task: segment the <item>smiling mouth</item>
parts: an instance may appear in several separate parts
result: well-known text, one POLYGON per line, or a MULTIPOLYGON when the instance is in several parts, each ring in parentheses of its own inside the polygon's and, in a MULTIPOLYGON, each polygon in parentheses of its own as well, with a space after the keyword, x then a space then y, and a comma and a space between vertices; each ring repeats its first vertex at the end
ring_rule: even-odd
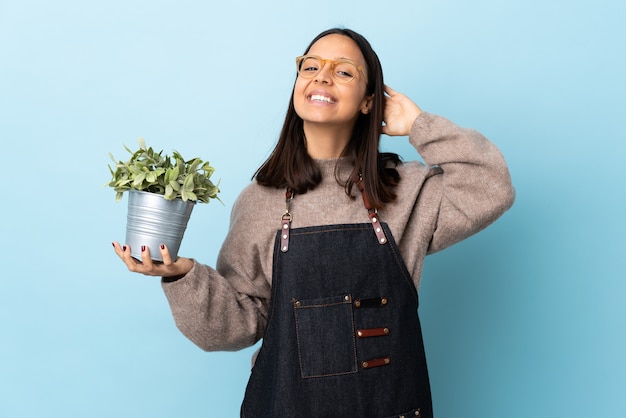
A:
POLYGON ((332 104, 336 103, 330 98, 322 95, 320 95, 315 94, 310 96, 310 100, 313 101, 323 102, 325 103, 332 104))

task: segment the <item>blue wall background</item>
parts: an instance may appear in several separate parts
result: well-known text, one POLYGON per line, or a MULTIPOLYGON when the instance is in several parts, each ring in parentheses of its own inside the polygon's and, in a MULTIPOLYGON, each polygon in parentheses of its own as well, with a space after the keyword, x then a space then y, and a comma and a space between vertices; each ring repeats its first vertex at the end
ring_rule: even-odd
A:
MULTIPOLYGON (((203 353, 176 330, 157 279, 129 274, 113 253, 110 242, 124 239, 126 203, 115 203, 112 190, 101 187, 108 179, 108 152, 124 157, 123 143, 133 147, 141 135, 154 147, 209 159, 216 167, 225 206, 214 203, 196 207, 180 253, 214 265, 234 199, 270 151, 278 134, 294 77, 294 61, 312 37, 325 28, 341 24, 366 34, 382 59, 387 83, 412 97, 423 108, 479 130, 495 141, 508 159, 517 191, 516 206, 490 229, 427 260, 421 292, 421 313, 438 417, 626 417, 625 258, 625 106, 624 1, 444 1, 276 2, 229 1, 216 4, 191 0, 85 1, 0 0, 0 137, 2 144, 2 198, 0 271, 0 417, 236 417, 254 348, 235 353, 203 353)), ((415 158, 403 137, 384 140, 384 147, 415 158)))

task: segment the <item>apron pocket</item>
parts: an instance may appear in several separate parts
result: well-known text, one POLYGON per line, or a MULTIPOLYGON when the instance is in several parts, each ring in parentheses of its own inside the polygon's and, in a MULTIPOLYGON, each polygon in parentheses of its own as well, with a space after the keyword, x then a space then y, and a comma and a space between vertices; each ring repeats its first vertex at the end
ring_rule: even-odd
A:
POLYGON ((357 373, 356 344, 352 308, 352 298, 349 294, 327 298, 303 300, 293 300, 298 350, 302 378, 309 378, 330 376, 353 373, 357 373))

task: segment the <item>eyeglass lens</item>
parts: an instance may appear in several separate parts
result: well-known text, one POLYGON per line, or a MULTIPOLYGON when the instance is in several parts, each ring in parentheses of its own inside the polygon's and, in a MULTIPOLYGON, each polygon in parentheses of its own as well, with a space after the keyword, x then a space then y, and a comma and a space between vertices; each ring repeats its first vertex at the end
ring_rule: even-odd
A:
POLYGON ((330 64, 331 74, 333 78, 340 82, 348 82, 355 78, 358 70, 356 66, 352 63, 347 61, 339 61, 321 60, 320 58, 312 56, 304 56, 301 62, 298 71, 299 75, 305 78, 311 78, 317 75, 322 69, 326 61, 330 64))

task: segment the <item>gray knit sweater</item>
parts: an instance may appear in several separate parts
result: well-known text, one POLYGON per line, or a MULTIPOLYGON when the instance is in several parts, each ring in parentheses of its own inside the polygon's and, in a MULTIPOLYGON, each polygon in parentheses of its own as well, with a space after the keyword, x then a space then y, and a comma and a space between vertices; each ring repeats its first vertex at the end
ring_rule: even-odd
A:
MULTIPOLYGON (((398 167, 401 178, 397 191, 398 199, 379 214, 380 220, 388 224, 415 284, 418 289, 425 256, 456 243, 488 226, 513 204, 514 193, 506 163, 497 148, 477 131, 461 128, 444 118, 424 112, 414 121, 409 139, 428 165, 415 161, 405 163, 398 167), (435 165, 444 170, 435 172, 431 167, 435 165)), ((267 318, 272 275, 272 261, 275 236, 281 225, 281 217, 285 210, 285 190, 260 186, 255 181, 243 190, 233 206, 228 234, 220 251, 215 269, 197 262, 188 274, 179 280, 162 284, 176 323, 183 334, 204 350, 236 350, 252 345, 263 337, 267 318)), ((342 185, 335 179, 335 165, 339 167, 340 178, 345 179, 351 170, 344 159, 334 160, 317 160, 323 175, 322 183, 314 190, 295 197, 291 204, 292 228, 319 225, 370 222, 362 200, 355 188, 355 200, 347 196, 342 185)))

